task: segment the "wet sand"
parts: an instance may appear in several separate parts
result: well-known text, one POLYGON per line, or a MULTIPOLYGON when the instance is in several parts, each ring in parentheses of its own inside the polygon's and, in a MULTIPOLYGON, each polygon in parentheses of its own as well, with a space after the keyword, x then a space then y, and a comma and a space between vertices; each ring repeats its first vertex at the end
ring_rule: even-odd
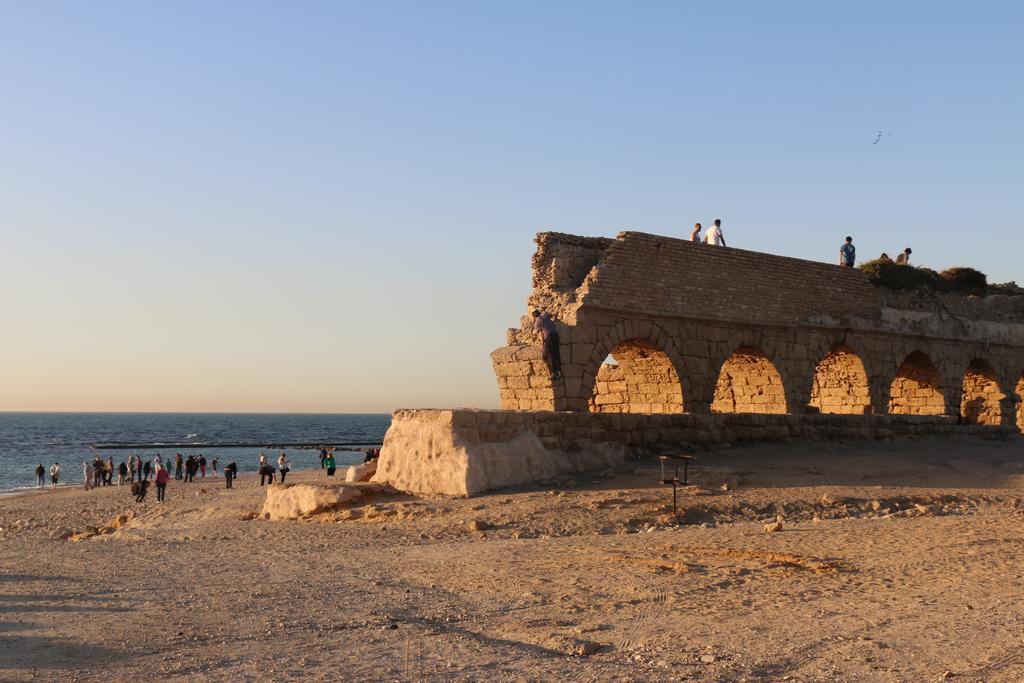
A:
MULTIPOLYGON (((126 488, 76 489, 0 499, 0 680, 492 680, 929 681, 1018 681, 1024 679, 1024 618, 1020 560, 1024 546, 1024 442, 956 438, 864 444, 778 444, 702 453, 691 473, 696 485, 681 492, 683 525, 671 515, 671 489, 660 485, 657 460, 633 462, 628 470, 466 499, 425 499, 396 495, 300 521, 270 522, 255 517, 264 499, 256 477, 242 476, 230 492, 219 479, 187 485, 171 481, 167 504, 133 503, 126 488), (75 543, 67 534, 109 524, 123 514, 119 529, 75 543), (781 532, 764 531, 781 516, 781 532)), ((294 481, 327 482, 321 471, 298 472, 294 481)))

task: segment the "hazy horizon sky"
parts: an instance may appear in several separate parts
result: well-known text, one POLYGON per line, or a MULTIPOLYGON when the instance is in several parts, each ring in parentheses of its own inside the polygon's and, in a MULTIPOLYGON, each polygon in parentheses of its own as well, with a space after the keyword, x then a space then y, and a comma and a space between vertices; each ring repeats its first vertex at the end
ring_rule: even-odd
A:
POLYGON ((5 2, 0 5, 0 282, 5 290, 0 361, 0 410, 374 412, 403 407, 498 406, 489 356, 526 310, 534 232, 546 230, 609 236, 626 229, 686 237, 693 223, 722 218, 729 245, 835 263, 843 235, 853 234, 862 260, 913 246, 916 263, 936 268, 967 264, 987 272, 991 281, 1024 280, 1022 214, 1024 3, 620 2, 5 2))

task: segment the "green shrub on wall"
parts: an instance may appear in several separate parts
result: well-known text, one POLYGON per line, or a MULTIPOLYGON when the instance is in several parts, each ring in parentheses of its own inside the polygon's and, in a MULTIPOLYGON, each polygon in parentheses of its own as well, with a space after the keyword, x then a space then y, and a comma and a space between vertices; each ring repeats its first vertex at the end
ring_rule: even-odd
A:
POLYGON ((872 260, 859 266, 872 284, 892 289, 929 289, 942 292, 952 292, 964 295, 982 296, 998 293, 1012 295, 1024 294, 1024 289, 1017 287, 1015 283, 988 286, 986 274, 970 267, 958 267, 950 268, 938 273, 928 268, 896 264, 892 261, 872 260))
POLYGON ((1009 282, 993 284, 988 286, 988 294, 993 295, 1018 296, 1024 296, 1024 288, 1018 286, 1014 280, 1009 282))
POLYGON ((984 296, 988 290, 987 275, 975 269, 967 267, 954 267, 942 271, 940 276, 947 284, 950 291, 969 295, 984 296))
POLYGON ((897 264, 891 261, 874 260, 862 264, 858 267, 868 276, 869 281, 873 284, 893 289, 917 289, 928 288, 944 292, 947 288, 946 282, 934 271, 930 269, 897 264))

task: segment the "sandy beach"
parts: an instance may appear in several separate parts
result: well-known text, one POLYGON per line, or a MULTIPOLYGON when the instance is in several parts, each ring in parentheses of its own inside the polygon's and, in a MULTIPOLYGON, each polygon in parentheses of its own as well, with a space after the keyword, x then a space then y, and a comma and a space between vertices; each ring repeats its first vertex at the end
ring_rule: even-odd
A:
MULTIPOLYGON (((657 460, 638 460, 626 470, 466 499, 426 499, 392 494, 299 521, 273 522, 255 518, 266 493, 252 476, 241 477, 232 492, 218 479, 188 485, 171 482, 166 504, 134 504, 125 488, 73 490, 0 499, 0 680, 493 680, 926 681, 930 680, 1015 681, 1024 678, 1024 619, 1018 561, 1024 544, 1024 450, 1019 442, 961 437, 868 444, 778 444, 702 453, 682 498, 684 524, 674 524, 670 488, 659 486, 657 460), (64 538, 89 526, 118 525, 120 529, 76 542, 64 538), (781 530, 769 534, 764 527, 781 519, 781 530)), ((297 473, 296 482, 327 482, 319 470, 297 473)))

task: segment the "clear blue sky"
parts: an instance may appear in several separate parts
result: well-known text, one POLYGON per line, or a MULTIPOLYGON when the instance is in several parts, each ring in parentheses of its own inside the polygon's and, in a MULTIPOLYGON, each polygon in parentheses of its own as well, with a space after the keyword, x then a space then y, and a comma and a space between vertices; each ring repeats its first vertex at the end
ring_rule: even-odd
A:
POLYGON ((488 356, 525 310, 533 232, 550 229, 603 236, 629 229, 685 236, 693 222, 722 217, 730 245, 833 262, 843 235, 852 234, 863 258, 912 246, 917 262, 935 267, 974 264, 996 281, 1024 280, 1024 134, 1024 2, 835 3, 831 2, 70 2, 10 1, 0 3, 0 283, 4 288, 4 332, 0 340, 0 409, 388 410, 403 406, 497 405, 488 356), (877 130, 893 133, 872 146, 877 130))

